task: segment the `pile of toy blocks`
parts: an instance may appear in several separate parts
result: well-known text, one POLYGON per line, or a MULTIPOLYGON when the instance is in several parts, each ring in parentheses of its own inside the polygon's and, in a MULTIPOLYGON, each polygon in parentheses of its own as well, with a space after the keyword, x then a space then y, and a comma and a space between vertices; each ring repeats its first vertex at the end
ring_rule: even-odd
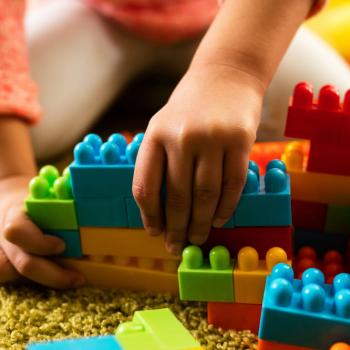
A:
POLYGON ((300 275, 307 267, 322 267, 330 283, 333 276, 340 272, 349 270, 347 253, 349 249, 350 223, 350 91, 346 94, 343 104, 340 103, 340 95, 333 86, 324 86, 320 91, 318 101, 314 101, 314 95, 312 86, 306 83, 300 83, 295 88, 294 94, 289 107, 285 135, 289 137, 302 138, 310 140, 310 147, 309 154, 305 154, 300 143, 294 141, 288 145, 282 157, 287 167, 291 180, 293 222, 295 233, 296 274, 300 275), (331 260, 333 265, 329 266, 331 260))
POLYGON ((132 321, 120 324, 117 328, 114 335, 64 340, 32 344, 27 347, 28 350, 125 350, 139 350, 143 349, 152 350, 203 350, 198 343, 176 318, 169 309, 160 309, 156 310, 136 311, 132 321))
POLYGON ((250 329, 257 332, 259 323, 263 295, 266 278, 275 264, 282 262, 291 263, 292 255, 292 238, 291 215, 290 182, 284 163, 278 160, 273 160, 267 164, 265 176, 260 174, 258 166, 254 162, 250 162, 245 186, 236 210, 227 224, 222 228, 216 228, 212 230, 206 243, 202 246, 187 246, 182 253, 183 258, 178 270, 180 296, 181 300, 208 301, 208 323, 227 329, 250 329))
POLYGON ((151 236, 143 229, 139 210, 132 194, 132 182, 136 157, 144 134, 137 134, 129 145, 122 134, 112 134, 104 144, 98 135, 90 134, 74 148, 74 161, 60 177, 56 167, 46 165, 30 183, 30 194, 25 202, 28 215, 45 233, 61 237, 66 244, 65 258, 58 259, 61 264, 82 272, 89 284, 102 287, 110 287, 178 293, 177 270, 180 258, 170 254, 166 250, 163 236, 151 236))

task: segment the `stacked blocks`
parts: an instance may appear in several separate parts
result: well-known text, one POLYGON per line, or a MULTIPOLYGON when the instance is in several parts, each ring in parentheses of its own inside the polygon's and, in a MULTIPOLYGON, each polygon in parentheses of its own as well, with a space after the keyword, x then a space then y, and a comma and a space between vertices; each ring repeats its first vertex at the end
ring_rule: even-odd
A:
POLYGON ((199 344, 175 317, 169 309, 160 309, 158 310, 148 310, 135 312, 132 322, 127 322, 119 325, 115 331, 115 335, 55 341, 31 344, 27 348, 27 350, 118 350, 138 350, 142 349, 157 350, 202 350, 199 344))
POLYGON ((25 201, 26 212, 35 224, 39 226, 43 230, 45 234, 53 235, 58 237, 65 241, 66 249, 63 255, 70 257, 81 257, 82 255, 80 244, 80 236, 75 208, 75 202, 72 193, 69 170, 67 168, 61 177, 56 167, 50 166, 45 166, 40 171, 38 176, 32 179, 29 185, 29 195, 25 201))
POLYGON ((259 336, 260 342, 258 350, 266 348, 264 342, 275 344, 275 349, 286 349, 288 345, 296 348, 320 350, 327 348, 336 342, 343 341, 350 342, 350 275, 343 272, 334 278, 333 284, 325 284, 325 278, 322 272, 315 268, 310 268, 303 272, 302 280, 294 279, 294 270, 288 264, 277 264, 273 269, 271 275, 267 278, 263 302, 259 336))

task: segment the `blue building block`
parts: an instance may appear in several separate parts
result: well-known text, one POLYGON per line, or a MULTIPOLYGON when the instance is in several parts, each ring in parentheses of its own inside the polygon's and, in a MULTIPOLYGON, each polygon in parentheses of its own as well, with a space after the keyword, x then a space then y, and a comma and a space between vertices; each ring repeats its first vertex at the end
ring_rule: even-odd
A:
POLYGON ((115 336, 111 335, 110 336, 92 337, 88 338, 72 339, 63 340, 38 343, 35 343, 28 345, 27 350, 123 350, 123 349, 117 340, 115 336))
POLYGON ((104 197, 102 198, 97 197, 93 198, 77 198, 75 202, 78 219, 80 226, 109 227, 128 227, 128 221, 124 198, 122 197, 104 197))
POLYGON ((61 254, 62 256, 69 257, 74 257, 78 258, 82 257, 80 234, 79 230, 44 230, 44 234, 51 235, 57 237, 61 239, 65 242, 66 248, 63 254, 61 254))
POLYGON ((134 198, 132 197, 126 197, 125 200, 126 211, 127 213, 128 227, 133 228, 143 228, 143 225, 141 217, 140 210, 134 198))
POLYGON ((235 219, 235 214, 233 214, 230 218, 225 224, 223 227, 224 228, 234 228, 236 226, 235 219))
POLYGON ((288 226, 292 224, 290 185, 290 180, 289 176, 286 172, 286 168, 283 162, 278 160, 273 160, 267 166, 267 170, 265 176, 259 176, 255 163, 251 162, 250 163, 247 175, 247 180, 241 197, 235 212, 235 224, 237 227, 254 226, 288 226))
POLYGON ((259 338, 264 340, 319 350, 329 348, 333 343, 342 342, 350 343, 350 274, 342 273, 336 276, 332 285, 325 284, 325 277, 319 269, 311 268, 304 272, 301 280, 294 279, 293 269, 288 264, 278 264, 273 268, 272 273, 267 279, 263 301, 259 334, 259 338))
POLYGON ((79 143, 74 150, 74 160, 70 167, 73 193, 75 198, 98 197, 117 197, 132 196, 132 182, 136 157, 142 140, 141 134, 136 135, 133 141, 128 145, 126 145, 126 139, 120 134, 114 134, 110 136, 107 142, 103 143, 100 137, 94 134, 90 134, 85 137, 83 142, 79 143))

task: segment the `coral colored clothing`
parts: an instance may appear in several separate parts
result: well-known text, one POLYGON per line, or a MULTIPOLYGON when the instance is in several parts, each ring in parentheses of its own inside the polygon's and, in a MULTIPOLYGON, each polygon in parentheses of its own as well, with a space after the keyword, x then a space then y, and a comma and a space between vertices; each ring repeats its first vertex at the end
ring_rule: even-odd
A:
MULTIPOLYGON (((85 0, 99 11, 117 21, 123 27, 135 33, 150 39, 167 42, 172 42, 190 37, 203 31, 210 25, 218 9, 218 0, 85 0)), ((38 122, 41 113, 37 98, 37 89, 30 77, 24 34, 23 19, 25 12, 25 0, 0 0, 0 114, 10 114, 22 117, 31 123, 38 122)), ((319 9, 326 0, 320 0, 315 3, 312 14, 319 9)))

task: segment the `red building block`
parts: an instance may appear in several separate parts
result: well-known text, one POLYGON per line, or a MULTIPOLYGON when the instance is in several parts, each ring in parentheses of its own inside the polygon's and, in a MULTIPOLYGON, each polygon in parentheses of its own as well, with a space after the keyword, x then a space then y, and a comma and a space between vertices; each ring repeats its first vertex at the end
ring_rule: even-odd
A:
POLYGON ((350 147, 346 146, 333 144, 319 143, 315 141, 311 142, 309 157, 307 166, 307 170, 311 172, 326 173, 338 175, 350 176, 350 147))
POLYGON ((297 138, 309 139, 313 142, 345 146, 350 147, 350 139, 348 136, 350 133, 350 90, 346 93, 343 106, 340 103, 340 97, 338 92, 334 87, 327 85, 320 90, 318 102, 313 100, 313 89, 311 85, 306 83, 300 83, 295 87, 294 94, 289 107, 287 121, 285 131, 285 136, 297 138))
POLYGON ((262 306, 255 304, 227 303, 209 302, 207 308, 208 314, 208 323, 226 330, 228 329, 243 330, 250 330, 257 334, 259 327, 261 311, 262 306))
POLYGON ((232 257, 236 257, 240 249, 247 246, 251 246, 257 250, 260 259, 264 260, 268 250, 273 247, 281 247, 287 254, 288 259, 292 259, 292 245, 293 231, 292 227, 237 227, 232 229, 226 228, 212 228, 208 240, 202 245, 202 249, 207 253, 209 253, 210 249, 218 245, 223 245, 228 248, 232 257))
POLYGON ((299 228, 306 229, 323 231, 325 227, 327 214, 328 205, 323 203, 307 202, 309 201, 292 200, 292 218, 294 227, 299 228))
POLYGON ((257 350, 314 350, 316 349, 305 347, 303 347, 292 345, 281 343, 273 342, 265 340, 259 339, 258 341, 258 345, 257 350))

